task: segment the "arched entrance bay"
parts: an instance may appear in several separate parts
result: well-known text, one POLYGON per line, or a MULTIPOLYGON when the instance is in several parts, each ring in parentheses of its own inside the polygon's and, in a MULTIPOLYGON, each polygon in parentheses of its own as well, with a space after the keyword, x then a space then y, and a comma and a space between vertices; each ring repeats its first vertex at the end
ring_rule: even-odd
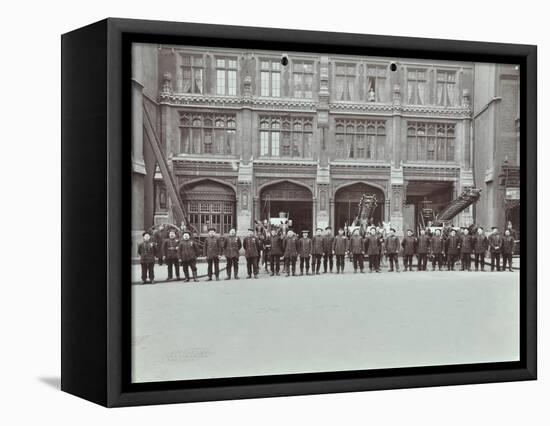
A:
POLYGON ((385 199, 383 191, 376 187, 360 182, 343 187, 337 190, 335 194, 335 214, 334 223, 336 228, 345 226, 346 224, 350 225, 354 220, 358 213, 358 205, 362 195, 365 194, 369 195, 372 194, 376 196, 377 202, 377 206, 372 217, 373 223, 377 225, 382 223, 384 219, 385 199))
POLYGON ((280 213, 288 213, 288 218, 293 221, 293 231, 300 232, 306 229, 312 232, 313 202, 312 192, 307 187, 288 181, 283 181, 263 187, 260 193, 260 216, 261 220, 279 217, 280 213))
POLYGON ((231 228, 235 226, 235 210, 236 200, 235 191, 229 186, 213 180, 207 179, 183 185, 180 189, 180 194, 186 210, 188 214, 190 224, 199 232, 200 236, 206 236, 210 227, 215 228, 218 233, 223 234, 228 233, 231 228))

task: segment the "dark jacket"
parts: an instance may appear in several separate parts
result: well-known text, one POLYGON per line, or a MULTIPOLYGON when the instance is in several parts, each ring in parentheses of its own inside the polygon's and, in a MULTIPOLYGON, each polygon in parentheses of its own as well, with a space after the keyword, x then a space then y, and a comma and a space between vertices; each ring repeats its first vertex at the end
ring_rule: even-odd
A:
POLYGON ((404 237, 401 244, 403 248, 403 255, 414 255, 414 254, 416 250, 416 238, 412 236, 408 236, 404 237))
POLYGON ((349 241, 347 237, 343 235, 341 236, 339 235, 334 238, 333 245, 333 250, 335 255, 345 255, 345 254, 348 249, 349 245, 349 241))
POLYGON ((429 253, 430 249, 430 238, 428 235, 424 234, 425 235, 420 235, 417 239, 416 245, 417 253, 420 254, 425 254, 429 253))
POLYGON ((353 254, 360 254, 364 253, 365 249, 365 246, 364 241, 362 237, 356 234, 350 238, 349 245, 349 251, 353 254))
POLYGON ((240 238, 236 236, 227 236, 223 242, 223 246, 226 258, 238 258, 240 253, 239 252, 242 246, 240 238))
POLYGON ((164 257, 166 257, 166 259, 178 259, 178 251, 177 253, 179 242, 180 240, 176 238, 170 239, 172 238, 169 238, 165 240, 164 239, 162 252, 164 257))
POLYGON ((435 235, 437 236, 432 237, 431 240, 431 249, 433 254, 443 254, 445 250, 445 240, 440 236, 435 235))
POLYGON ((461 241, 459 237, 455 235, 455 236, 450 235, 445 241, 446 251, 448 255, 457 255, 460 253, 461 241))
POLYGON ((222 255, 222 243, 220 238, 214 235, 213 237, 208 236, 204 242, 203 254, 207 259, 211 259, 218 256, 222 255))
POLYGON ((274 235, 276 236, 270 236, 269 238, 271 247, 270 250, 270 254, 276 256, 281 256, 283 253, 283 238, 278 234, 274 235))
POLYGON ((260 253, 261 248, 261 244, 260 239, 254 236, 247 236, 243 241, 243 247, 245 251, 245 257, 249 258, 258 257, 260 253))
POLYGON ((400 247, 399 248, 400 242, 399 238, 395 235, 390 235, 386 238, 385 243, 386 254, 395 254, 399 253, 400 247))
POLYGON ((192 260, 197 258, 200 252, 199 246, 194 240, 190 239, 188 240, 180 240, 178 247, 178 257, 183 261, 187 261, 192 260))
MULTIPOLYGON (((314 236, 312 239, 312 254, 315 255, 319 255, 324 253, 324 250, 325 238, 321 236, 314 236)), ((331 248, 331 253, 332 251, 332 246, 331 248)))
POLYGON ((377 235, 368 235, 365 239, 365 250, 366 254, 371 255, 376 255, 380 254, 380 249, 382 244, 381 241, 381 236, 377 235))
POLYGON ((144 241, 138 244, 138 253, 140 256, 140 263, 155 263, 155 258, 158 254, 158 246, 155 241, 150 240, 146 242, 144 241))
POLYGON ((474 247, 474 243, 473 238, 472 236, 468 234, 469 235, 462 235, 461 238, 461 249, 460 247, 461 254, 469 254, 473 252, 474 247))
POLYGON ((302 257, 308 257, 311 255, 312 249, 312 240, 309 238, 302 238, 299 240, 298 247, 299 255, 302 257))
POLYGON ((515 246, 515 241, 514 236, 510 235, 508 236, 504 236, 502 240, 502 253, 507 254, 513 254, 515 246))
POLYGON ((486 252, 488 248, 488 240, 486 236, 477 234, 473 236, 474 248, 474 252, 477 254, 481 254, 486 252))
POLYGON ((492 234, 488 237, 488 241, 490 250, 490 252, 494 252, 497 253, 501 252, 503 240, 503 237, 498 233, 496 234, 492 234))
POLYGON ((298 255, 298 240, 296 236, 291 236, 293 237, 286 237, 283 241, 284 258, 297 257, 298 255))
POLYGON ((332 248, 334 240, 335 237, 332 235, 327 235, 323 237, 323 250, 324 254, 332 254, 332 248))

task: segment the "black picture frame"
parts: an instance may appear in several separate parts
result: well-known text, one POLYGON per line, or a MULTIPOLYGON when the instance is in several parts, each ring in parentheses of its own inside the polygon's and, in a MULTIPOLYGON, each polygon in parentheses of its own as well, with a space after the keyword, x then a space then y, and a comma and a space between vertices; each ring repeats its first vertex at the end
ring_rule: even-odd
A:
POLYGON ((537 378, 537 239, 536 235, 537 187, 537 48, 529 45, 396 37, 341 33, 110 18, 62 35, 62 348, 62 390, 107 407, 262 397, 528 380, 537 378), (520 82, 521 226, 528 237, 521 240, 522 266, 520 274, 520 361, 514 362, 265 376, 134 384, 130 383, 130 272, 128 267, 130 220, 130 100, 130 46, 133 42, 234 47, 287 51, 344 52, 351 54, 520 64, 520 82))

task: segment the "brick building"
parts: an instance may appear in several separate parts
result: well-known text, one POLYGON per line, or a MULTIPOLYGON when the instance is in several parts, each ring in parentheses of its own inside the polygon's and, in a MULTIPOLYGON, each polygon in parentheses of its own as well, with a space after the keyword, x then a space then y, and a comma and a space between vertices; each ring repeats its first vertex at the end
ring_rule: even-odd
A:
MULTIPOLYGON (((509 84, 518 80, 501 78, 507 69, 471 63, 321 54, 149 45, 133 46, 133 134, 133 229, 137 233, 155 223, 175 221, 173 205, 143 125, 144 115, 148 117, 190 221, 203 234, 210 225, 223 232, 234 226, 242 234, 253 222, 287 212, 297 229, 344 225, 354 219, 361 193, 377 194, 378 205, 373 218, 375 222, 390 221, 400 234, 407 227, 416 228, 421 202, 428 199, 436 212, 466 188, 478 186, 479 179, 487 185, 484 158, 505 138, 507 148, 495 151, 493 177, 496 181, 497 167, 504 159, 517 163, 517 154, 511 155, 516 130, 517 100, 509 84), (507 94, 497 104, 487 101, 496 86, 507 94), (491 132, 493 145, 485 144, 486 136, 475 139, 475 132, 491 132), (282 65, 281 57, 288 56, 288 65, 282 65)), ((476 211, 487 226, 495 222, 500 202, 493 191, 482 186, 485 196, 476 211)), ((474 208, 470 207, 454 219, 457 226, 474 222, 474 208)))

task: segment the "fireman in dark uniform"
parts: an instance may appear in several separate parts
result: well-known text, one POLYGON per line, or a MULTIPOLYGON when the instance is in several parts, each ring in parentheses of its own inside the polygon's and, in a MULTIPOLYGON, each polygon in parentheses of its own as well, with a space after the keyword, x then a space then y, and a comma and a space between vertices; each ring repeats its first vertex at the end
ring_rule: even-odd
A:
POLYGON ((222 252, 222 245, 221 241, 219 237, 215 235, 215 228, 210 228, 208 237, 205 239, 204 244, 203 254, 206 258, 208 266, 207 272, 208 276, 208 281, 212 281, 212 275, 215 275, 216 280, 219 280, 219 258, 222 252))
POLYGON ((372 273, 373 271, 380 272, 380 253, 382 242, 382 238, 380 234, 377 234, 375 227, 371 227, 368 236, 364 239, 365 251, 369 258, 369 272, 372 273))
POLYGON ((155 258, 158 254, 158 246, 156 242, 151 240, 151 235, 146 231, 142 233, 143 240, 138 246, 138 254, 140 255, 141 273, 141 279, 143 284, 146 284, 149 278, 151 284, 154 284, 154 270, 155 258))
POLYGON ((468 228, 463 228, 463 234, 461 237, 461 246, 460 250, 461 256, 461 271, 468 270, 466 271, 471 271, 471 254, 473 251, 473 239, 469 232, 468 228))
POLYGON ((247 264, 247 279, 251 278, 253 273, 255 279, 259 278, 258 277, 259 269, 259 259, 261 251, 261 243, 258 237, 254 233, 254 229, 250 228, 248 230, 248 235, 243 241, 243 247, 245 252, 245 256, 247 264))
POLYGON ((329 226, 325 228, 325 233, 323 245, 324 256, 323 261, 323 267, 324 273, 327 273, 327 267, 332 274, 333 270, 333 255, 332 248, 334 237, 332 234, 332 228, 329 226))
POLYGON ((242 246, 240 238, 236 236, 236 232, 235 229, 231 229, 228 236, 224 239, 223 244, 225 254, 226 258, 226 269, 227 275, 226 280, 230 280, 233 271, 235 279, 239 279, 238 272, 239 256, 239 252, 242 246))
POLYGON ((283 253, 286 273, 287 277, 290 276, 290 272, 294 277, 296 274, 296 264, 298 253, 298 241, 292 230, 293 229, 289 229, 286 237, 283 241, 283 253))
POLYGON ((322 235, 322 229, 317 227, 316 231, 316 235, 312 239, 312 274, 319 274, 320 272, 321 258, 323 257, 324 249, 325 239, 322 235))
POLYGON ((396 236, 395 233, 396 232, 394 228, 390 228, 389 234, 386 238, 385 243, 385 248, 386 254, 389 264, 389 273, 394 271, 399 272, 399 266, 398 257, 400 242, 399 237, 396 236))
POLYGON ((477 272, 480 268, 484 272, 485 260, 485 254, 488 248, 488 240, 484 233, 484 229, 482 227, 478 227, 476 234, 473 238, 474 250, 474 255, 475 269, 477 272))
POLYGON ((404 266, 404 271, 407 271, 407 267, 412 272, 412 259, 415 253, 416 249, 416 239, 413 235, 413 231, 408 228, 406 237, 404 237, 401 244, 403 248, 404 266))
POLYGON ((281 236, 275 229, 271 229, 271 236, 269 237, 270 249, 270 262, 271 276, 280 275, 280 263, 281 257, 283 253, 283 241, 281 236))
POLYGON ((515 247, 515 239, 512 233, 511 229, 506 229, 505 234, 502 240, 502 270, 505 271, 506 269, 506 265, 508 264, 509 271, 513 273, 512 266, 512 260, 515 247))
POLYGON ((503 239, 498 230, 498 227, 492 227, 492 233, 488 238, 491 260, 491 271, 494 271, 496 263, 496 267, 497 271, 500 271, 500 262, 502 247, 503 239))
POLYGON ((434 235, 431 239, 431 249, 433 257, 432 264, 432 270, 435 271, 437 265, 440 272, 443 267, 444 263, 445 241, 441 235, 441 230, 435 229, 434 235))
POLYGON ((337 273, 344 273, 345 260, 345 256, 348 250, 348 246, 349 242, 347 237, 344 233, 344 229, 339 227, 338 231, 338 235, 334 238, 332 250, 336 257, 336 261, 337 273))
POLYGON ((178 249, 179 241, 176 237, 176 234, 174 230, 170 230, 168 239, 164 240, 163 247, 163 259, 167 266, 168 272, 168 276, 167 281, 172 280, 173 278, 173 267, 175 270, 176 280, 180 279, 179 261, 178 256, 178 249))
POLYGON ((198 244, 190 238, 190 231, 183 231, 182 235, 182 239, 178 246, 178 258, 180 259, 185 278, 184 281, 189 282, 190 280, 189 269, 191 269, 192 274, 194 282, 198 282, 197 273, 196 260, 200 253, 200 249, 198 244))
POLYGON ((302 232, 302 237, 299 241, 299 246, 298 244, 299 249, 300 263, 300 275, 303 275, 304 267, 305 263, 306 275, 309 275, 310 261, 311 254, 312 250, 312 240, 308 237, 309 231, 304 229, 302 232))
POLYGON ((359 267, 361 273, 364 273, 364 261, 365 247, 364 240, 359 234, 359 230, 355 229, 352 234, 349 244, 349 250, 353 257, 353 263, 354 273, 357 273, 359 267))
POLYGON ((420 229, 420 235, 416 241, 416 247, 418 262, 418 271, 426 271, 429 252, 430 252, 430 237, 426 233, 425 229, 420 229))
POLYGON ((457 235, 456 229, 451 229, 450 236, 446 239, 445 243, 445 247, 447 256, 447 269, 450 271, 454 271, 455 264, 458 259, 460 253, 461 243, 460 239, 457 235))

